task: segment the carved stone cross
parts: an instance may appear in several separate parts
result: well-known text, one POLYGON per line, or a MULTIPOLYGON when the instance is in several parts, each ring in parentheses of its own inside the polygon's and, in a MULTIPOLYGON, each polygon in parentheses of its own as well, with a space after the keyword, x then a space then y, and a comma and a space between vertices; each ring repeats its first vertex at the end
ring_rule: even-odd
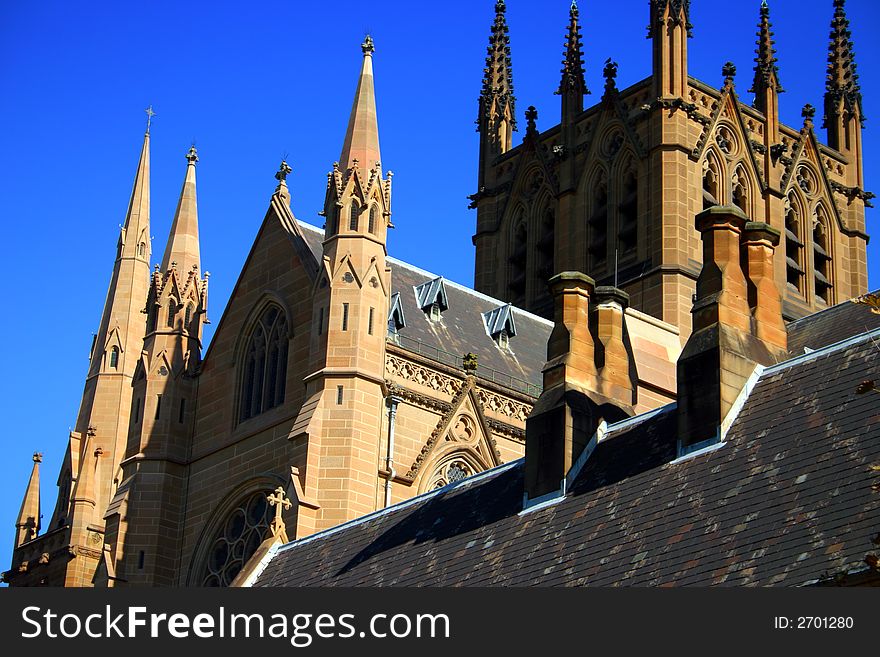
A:
POLYGON ((270 525, 270 530, 273 536, 281 536, 283 541, 287 543, 286 534, 286 528, 281 516, 283 510, 289 509, 292 505, 291 501, 287 498, 283 487, 279 485, 272 494, 266 496, 270 506, 275 507, 275 515, 270 525))

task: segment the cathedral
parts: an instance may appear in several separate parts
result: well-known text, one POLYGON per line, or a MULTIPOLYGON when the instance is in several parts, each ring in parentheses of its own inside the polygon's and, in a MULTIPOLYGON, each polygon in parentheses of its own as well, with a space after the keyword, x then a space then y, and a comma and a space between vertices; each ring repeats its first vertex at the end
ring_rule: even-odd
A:
MULTIPOLYGON (((340 583, 351 585, 407 581, 388 564, 386 579, 343 578, 380 553, 381 539, 329 574, 316 567, 349 548, 338 537, 354 537, 403 513, 393 547, 420 544, 415 538, 455 516, 473 521, 434 538, 465 564, 473 546, 463 538, 492 524, 508 554, 479 553, 465 575, 421 571, 421 583, 453 584, 509 558, 510 569, 474 583, 516 583, 517 517, 543 506, 591 508, 596 490, 631 497, 676 484, 668 465, 687 458, 687 486, 703 486, 702 460, 740 455, 722 469, 731 481, 750 481, 737 442, 764 431, 761 401, 795 395, 787 379, 832 353, 866 363, 849 418, 869 417, 878 358, 860 350, 880 326, 877 298, 868 294, 865 209, 873 195, 864 189, 861 142, 864 115, 844 0, 834 0, 824 107, 803 106, 801 126, 782 125, 779 116, 780 81, 767 2, 760 3, 751 105, 741 100, 733 64, 725 64, 720 88, 688 76, 689 0, 650 0, 651 76, 619 90, 614 61, 606 61, 600 100, 587 108, 579 8, 572 2, 559 87, 560 123, 540 133, 534 106, 516 114, 505 2, 497 0, 478 103, 479 165, 471 206, 476 209, 474 289, 465 287, 389 255, 386 236, 392 225, 392 178, 381 159, 372 39, 367 35, 342 151, 328 173, 322 227, 297 220, 286 181, 290 166, 281 161, 266 212, 209 347, 203 350, 209 281, 200 264, 196 148, 187 151, 181 195, 163 253, 150 252, 150 130, 144 138, 75 424, 57 480, 58 496, 50 516, 40 512, 40 454, 36 454, 15 529, 13 562, 2 578, 12 586, 206 586, 340 583), (514 148, 512 134, 523 118, 523 142, 514 148)), ((523 577, 522 584, 582 583, 599 567, 583 560, 562 580, 523 577)), ((877 425, 867 420, 862 433, 876 452, 877 425)), ((859 498, 871 523, 877 520, 878 502, 859 498)), ((623 568, 608 575, 605 585, 633 576, 623 568)), ((646 584, 665 582, 662 561, 646 584)), ((772 571, 760 583, 792 582, 772 571)), ((676 583, 692 583, 679 565, 676 583)), ((844 570, 852 557, 831 564, 844 570)))

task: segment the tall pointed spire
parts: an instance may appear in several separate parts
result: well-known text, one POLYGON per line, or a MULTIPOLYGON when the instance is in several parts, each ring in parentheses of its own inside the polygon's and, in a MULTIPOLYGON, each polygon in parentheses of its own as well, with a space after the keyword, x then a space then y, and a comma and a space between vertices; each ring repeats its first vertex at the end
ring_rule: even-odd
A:
POLYGON ((490 33, 480 101, 480 116, 477 123, 482 127, 484 119, 490 119, 492 115, 499 116, 509 115, 512 130, 516 130, 515 119, 515 100, 513 87, 508 30, 506 18, 506 6, 504 0, 498 0, 495 5, 495 17, 490 33))
MULTIPOLYGON (((857 114, 861 123, 865 120, 862 114, 862 97, 856 67, 848 19, 846 13, 844 0, 834 0, 834 13, 831 25, 829 52, 827 69, 825 103, 825 123, 831 132, 836 118, 844 111, 849 114, 857 114)), ((836 136, 829 133, 829 142, 836 136)))
POLYGON ((199 158, 194 144, 186 154, 187 164, 185 178, 161 266, 161 271, 168 271, 172 263, 176 263, 178 270, 185 273, 200 265, 200 258, 195 168, 199 158))
POLYGON ((16 524, 17 533, 16 542, 16 547, 36 537, 40 529, 40 487, 39 466, 42 460, 42 453, 33 453, 33 466, 16 524))
POLYGON ((565 43, 566 49, 563 61, 562 76, 559 88, 556 93, 563 96, 563 104, 567 103, 565 96, 570 96, 571 100, 579 104, 578 112, 583 110, 583 96, 590 93, 586 86, 584 75, 584 67, 581 30, 579 23, 579 12, 576 0, 573 0, 570 7, 570 20, 565 43))
POLYGON ((351 168, 356 160, 361 171, 368 171, 374 168, 380 168, 381 158, 380 154, 372 59, 374 48, 372 39, 368 34, 362 44, 363 61, 340 159, 341 165, 345 168, 351 168))
POLYGON ((759 110, 766 113, 766 104, 765 92, 769 90, 778 93, 784 91, 779 81, 779 77, 776 54, 769 16, 769 7, 766 0, 762 0, 757 36, 755 66, 755 73, 752 87, 749 91, 755 94, 755 107, 759 110))
POLYGON ((144 139, 128 208, 120 237, 118 258, 137 258, 148 262, 150 253, 149 230, 150 208, 150 136, 149 129, 144 133, 144 139))

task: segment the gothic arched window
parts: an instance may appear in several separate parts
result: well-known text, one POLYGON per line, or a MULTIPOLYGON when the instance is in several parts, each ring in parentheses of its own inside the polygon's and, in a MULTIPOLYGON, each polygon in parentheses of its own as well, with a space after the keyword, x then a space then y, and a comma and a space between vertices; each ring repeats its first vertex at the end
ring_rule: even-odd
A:
POLYGON ((188 303, 186 307, 185 313, 184 326, 185 329, 189 330, 190 324, 192 319, 193 309, 193 303, 188 303))
POLYGON ((268 491, 259 491, 248 496, 236 506, 216 532, 210 545, 200 584, 207 587, 228 587, 267 536, 272 513, 267 500, 268 491))
POLYGON ((814 216, 813 242, 814 288, 815 296, 827 304, 831 304, 831 263, 832 257, 828 226, 829 226, 828 217, 824 207, 819 205, 814 216))
POLYGON ((375 234, 377 229, 378 221, 378 210, 376 205, 373 205, 370 210, 369 217, 369 224, 368 229, 371 234, 375 234))
POLYGON ((360 209, 356 201, 352 201, 350 208, 350 214, 349 229, 352 231, 358 231, 359 213, 360 209))
POLYGON ((750 216, 749 199, 749 192, 748 179, 742 167, 738 167, 734 173, 732 180, 732 201, 745 215, 750 216))
POLYGON ((702 181, 703 197, 703 210, 707 209, 712 206, 720 204, 719 186, 720 174, 720 168, 717 160, 711 152, 703 162, 703 177, 702 181))
POLYGON ((287 325, 284 315, 277 306, 272 305, 265 310, 251 332, 244 351, 243 360, 239 414, 240 422, 282 404, 284 400, 287 369, 288 344, 287 325))
POLYGON ((785 215, 785 236, 787 284, 790 290, 799 294, 803 295, 804 262, 803 257, 804 244, 803 239, 802 219, 796 199, 791 194, 786 198, 785 215))
POLYGON ((515 305, 524 305, 525 299, 527 252, 527 229, 521 211, 517 218, 519 222, 514 231, 511 249, 508 285, 510 301, 515 305))
POLYGON ((114 346, 110 348, 109 359, 109 367, 113 369, 117 369, 119 356, 119 351, 118 347, 114 346))
POLYGON ((542 211, 540 217, 540 231, 538 235, 537 245, 538 264, 536 271, 539 285, 537 289, 543 290, 547 280, 554 275, 555 228, 555 210, 551 207, 545 207, 542 211))
POLYGON ((176 302, 172 299, 168 301, 167 312, 167 322, 166 320, 167 327, 172 328, 174 327, 174 323, 176 311, 176 302))
POLYGON ((589 231, 588 252, 590 257, 588 269, 598 275, 606 262, 607 252, 608 206, 608 190, 606 174, 603 170, 594 181, 592 193, 592 199, 588 217, 589 231))
POLYGON ((631 167, 624 175, 619 197, 618 212, 618 243, 621 258, 636 257, 638 226, 638 200, 637 171, 631 167))

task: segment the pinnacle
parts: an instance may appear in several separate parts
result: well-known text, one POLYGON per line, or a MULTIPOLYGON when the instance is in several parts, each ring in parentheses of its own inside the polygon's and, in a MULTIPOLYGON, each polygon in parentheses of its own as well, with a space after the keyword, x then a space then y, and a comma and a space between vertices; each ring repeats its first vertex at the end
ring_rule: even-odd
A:
POLYGON ((749 91, 758 95, 768 89, 773 89, 778 93, 783 91, 779 78, 773 35, 769 18, 769 6, 765 0, 761 4, 756 44, 755 73, 751 89, 749 91))
POLYGON ((380 167, 381 163, 372 61, 373 41, 368 34, 362 46, 363 60, 340 159, 343 169, 351 168, 356 161, 368 170, 380 167))
POLYGON ((861 104, 862 100, 848 18, 846 14, 844 0, 835 0, 833 17, 831 25, 828 61, 826 78, 825 121, 827 125, 831 115, 838 111, 839 104, 842 100, 852 109, 858 108, 860 119, 865 120, 861 113, 861 104))
POLYGON ((488 116, 494 104, 496 112, 501 113, 508 107, 511 123, 511 127, 516 130, 515 117, 513 87, 508 30, 505 13, 506 6, 503 0, 498 0, 495 5, 495 17, 490 32, 481 93, 480 98, 481 115, 478 119, 478 124, 484 115, 488 116))
POLYGON ((570 20, 565 43, 566 49, 563 61, 562 76, 559 88, 556 93, 561 94, 569 92, 582 95, 591 93, 587 89, 584 77, 584 67, 581 32, 579 22, 579 12, 576 2, 572 2, 570 10, 570 20))
POLYGON ((179 263, 182 270, 188 270, 194 265, 198 265, 200 257, 197 204, 195 166, 199 159, 196 150, 195 146, 191 146, 185 156, 187 163, 186 173, 171 230, 162 262, 162 271, 168 271, 172 263, 179 263))

